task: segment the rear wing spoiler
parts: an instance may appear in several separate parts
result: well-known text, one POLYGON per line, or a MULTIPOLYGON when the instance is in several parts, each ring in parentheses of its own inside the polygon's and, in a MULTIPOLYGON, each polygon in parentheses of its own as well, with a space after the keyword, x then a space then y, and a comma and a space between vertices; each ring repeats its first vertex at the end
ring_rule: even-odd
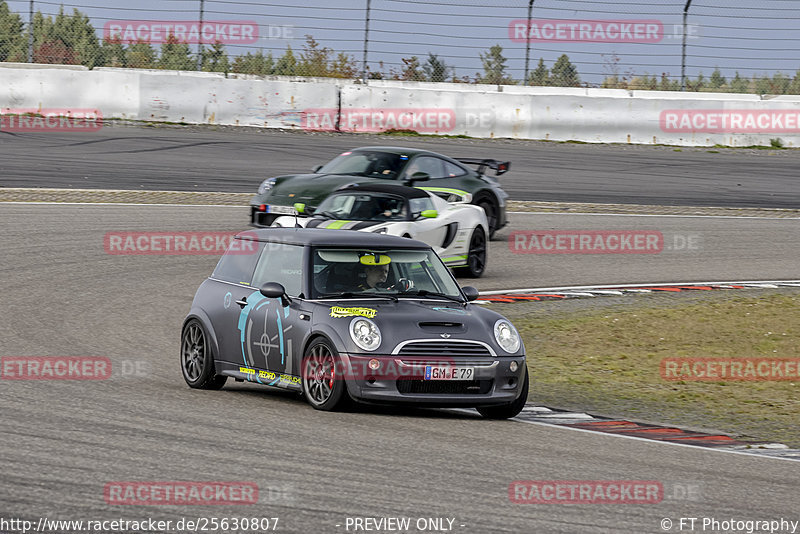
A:
POLYGON ((510 167, 510 161, 502 162, 492 159, 470 158, 454 158, 458 161, 465 164, 473 165, 477 165, 477 172, 484 174, 487 168, 494 170, 496 176, 500 176, 508 171, 510 167))

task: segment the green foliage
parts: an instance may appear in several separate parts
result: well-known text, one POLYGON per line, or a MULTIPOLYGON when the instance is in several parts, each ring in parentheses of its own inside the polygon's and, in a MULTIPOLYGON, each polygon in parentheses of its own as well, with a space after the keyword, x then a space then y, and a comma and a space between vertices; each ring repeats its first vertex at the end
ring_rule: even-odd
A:
POLYGON ((425 81, 426 79, 425 75, 422 69, 419 57, 413 56, 410 58, 402 58, 403 65, 403 69, 398 77, 398 79, 406 81, 425 81))
POLYGON ((793 78, 786 91, 788 95, 789 94, 797 95, 800 94, 800 70, 798 70, 793 78))
POLYGON ((287 50, 282 57, 278 59, 274 72, 275 75, 292 76, 297 74, 297 59, 292 51, 291 46, 287 46, 287 50))
POLYGON ((680 90, 680 82, 677 80, 670 80, 669 76, 665 73, 662 73, 661 79, 659 85, 659 90, 664 91, 676 91, 680 90))
POLYGON ((716 68, 713 72, 709 80, 709 86, 711 89, 718 90, 725 86, 727 82, 725 77, 721 73, 719 68, 716 68))
POLYGON ((195 70, 197 66, 196 60, 192 56, 189 45, 185 42, 180 41, 174 34, 170 34, 167 38, 166 42, 162 44, 161 49, 160 57, 157 63, 158 68, 170 70, 195 70))
POLYGON ((529 73, 527 83, 528 85, 539 86, 545 86, 550 85, 550 74, 548 69, 545 65, 543 58, 541 57, 535 70, 529 73))
POLYGON ((125 52, 125 62, 127 67, 134 68, 157 68, 158 60, 157 54, 154 48, 146 41, 139 41, 129 45, 125 52))
POLYGON ((577 72, 577 69, 570 61, 567 54, 562 54, 556 61, 551 70, 551 83, 553 86, 566 87, 574 87, 580 85, 580 79, 577 72))
POLYGON ((441 59, 436 55, 432 53, 429 53, 428 57, 423 67, 423 71, 427 79, 432 82, 443 82, 447 80, 453 70, 452 68, 446 65, 445 61, 441 59))
POLYGON ((731 82, 730 87, 731 92, 738 93, 748 93, 750 84, 746 78, 741 77, 738 71, 737 71, 734 78, 731 82))
POLYGON ((481 53, 480 56, 485 74, 477 76, 476 83, 503 85, 513 84, 517 83, 506 75, 506 63, 507 59, 502 55, 502 46, 498 44, 491 47, 486 54, 481 53))
POLYGON ((274 74, 275 68, 275 63, 271 52, 264 56, 260 49, 256 54, 248 53, 244 55, 237 56, 233 63, 232 72, 251 74, 264 76, 274 74))
POLYGON ((34 34, 34 43, 33 58, 35 63, 56 64, 81 64, 90 68, 103 65, 103 54, 94 29, 88 17, 74 8, 72 15, 66 15, 62 6, 55 18, 43 16, 41 12, 35 13, 33 22, 34 34))
POLYGON ((306 41, 304 45, 304 49, 297 64, 296 74, 302 76, 328 76, 328 67, 333 50, 330 48, 321 46, 311 35, 305 35, 306 41))
POLYGON ((351 79, 357 77, 357 71, 355 59, 348 55, 340 52, 331 65, 329 72, 329 76, 337 78, 347 78, 351 79))
POLYGON ((206 72, 222 72, 227 73, 230 69, 230 65, 228 57, 225 51, 224 46, 221 42, 217 41, 210 47, 204 47, 201 56, 201 69, 206 72))
POLYGON ((23 31, 23 23, 21 17, 17 14, 11 12, 7 4, 4 0, 0 0, 0 61, 24 61, 26 54, 26 41, 23 31))
POLYGON ((124 67, 128 66, 125 48, 121 42, 120 38, 116 37, 105 41, 101 44, 101 49, 102 65, 110 67, 124 67))

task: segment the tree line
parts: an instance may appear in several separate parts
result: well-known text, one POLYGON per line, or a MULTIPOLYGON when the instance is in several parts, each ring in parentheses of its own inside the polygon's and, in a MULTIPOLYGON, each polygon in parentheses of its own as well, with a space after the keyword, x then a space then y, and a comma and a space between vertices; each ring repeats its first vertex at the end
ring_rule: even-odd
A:
MULTIPOLYGON (((75 8, 71 14, 65 13, 63 5, 56 16, 48 16, 36 11, 33 18, 33 62, 45 64, 79 64, 88 67, 116 67, 184 70, 261 75, 314 76, 352 79, 360 76, 359 62, 351 56, 323 46, 310 35, 306 35, 302 50, 296 52, 289 46, 277 57, 271 52, 256 51, 230 57, 221 42, 204 47, 200 53, 193 53, 189 45, 170 35, 158 50, 146 40, 125 45, 120 39, 99 39, 88 17, 75 8)), ((510 75, 502 46, 498 44, 479 54, 483 72, 477 72, 472 76, 457 76, 454 68, 438 55, 430 52, 425 58, 414 56, 402 59, 402 66, 386 68, 382 62, 377 63, 377 69, 365 73, 371 79, 516 85, 523 83, 510 75)), ((702 73, 686 80, 686 90, 766 94, 800 94, 800 70, 792 78, 779 72, 771 76, 742 77, 738 72, 729 80, 717 69, 706 79, 702 73)), ((21 16, 12 12, 5 0, 0 0, 0 62, 27 62, 29 34, 21 16)), ((525 84, 535 86, 572 87, 588 87, 566 54, 562 54, 549 68, 541 58, 528 74, 525 84)), ((619 58, 614 54, 605 64, 610 73, 599 86, 605 88, 676 91, 681 89, 679 81, 664 73, 659 76, 626 74, 622 76, 618 71, 619 58)))

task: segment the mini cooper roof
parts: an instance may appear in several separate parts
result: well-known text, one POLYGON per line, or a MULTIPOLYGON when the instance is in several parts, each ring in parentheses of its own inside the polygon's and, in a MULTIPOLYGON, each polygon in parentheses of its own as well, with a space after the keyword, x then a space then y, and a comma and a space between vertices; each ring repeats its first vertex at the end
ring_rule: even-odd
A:
POLYGON ((389 235, 349 230, 338 230, 298 228, 280 228, 268 227, 241 232, 235 237, 266 242, 274 242, 294 245, 309 246, 335 246, 359 248, 369 248, 374 247, 412 249, 430 249, 431 247, 425 243, 407 238, 389 235))
POLYGON ((341 194, 364 193, 377 193, 397 195, 406 199, 417 198, 427 198, 431 195, 425 191, 417 188, 396 184, 366 183, 362 184, 357 183, 347 185, 334 191, 331 195, 341 194))

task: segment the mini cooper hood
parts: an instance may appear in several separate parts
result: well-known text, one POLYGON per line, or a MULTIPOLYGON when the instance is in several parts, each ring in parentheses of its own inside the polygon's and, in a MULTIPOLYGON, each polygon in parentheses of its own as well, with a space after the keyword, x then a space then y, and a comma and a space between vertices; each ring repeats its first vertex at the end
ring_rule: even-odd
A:
POLYGON ((493 328, 496 321, 503 318, 500 314, 476 305, 463 306, 459 303, 429 299, 421 300, 401 298, 397 302, 381 299, 347 299, 336 302, 330 301, 324 303, 325 308, 321 311, 327 315, 323 320, 337 327, 338 331, 344 332, 353 319, 359 317, 369 318, 380 328, 382 337, 381 348, 375 353, 388 354, 401 342, 426 339, 477 341, 487 344, 500 356, 509 355, 498 347, 494 339, 493 328))
POLYGON ((278 178, 274 186, 265 194, 255 196, 262 201, 269 204, 284 205, 292 205, 299 202, 307 204, 311 207, 315 207, 331 193, 342 186, 352 183, 361 183, 378 181, 379 179, 356 175, 326 174, 304 174, 278 178))

